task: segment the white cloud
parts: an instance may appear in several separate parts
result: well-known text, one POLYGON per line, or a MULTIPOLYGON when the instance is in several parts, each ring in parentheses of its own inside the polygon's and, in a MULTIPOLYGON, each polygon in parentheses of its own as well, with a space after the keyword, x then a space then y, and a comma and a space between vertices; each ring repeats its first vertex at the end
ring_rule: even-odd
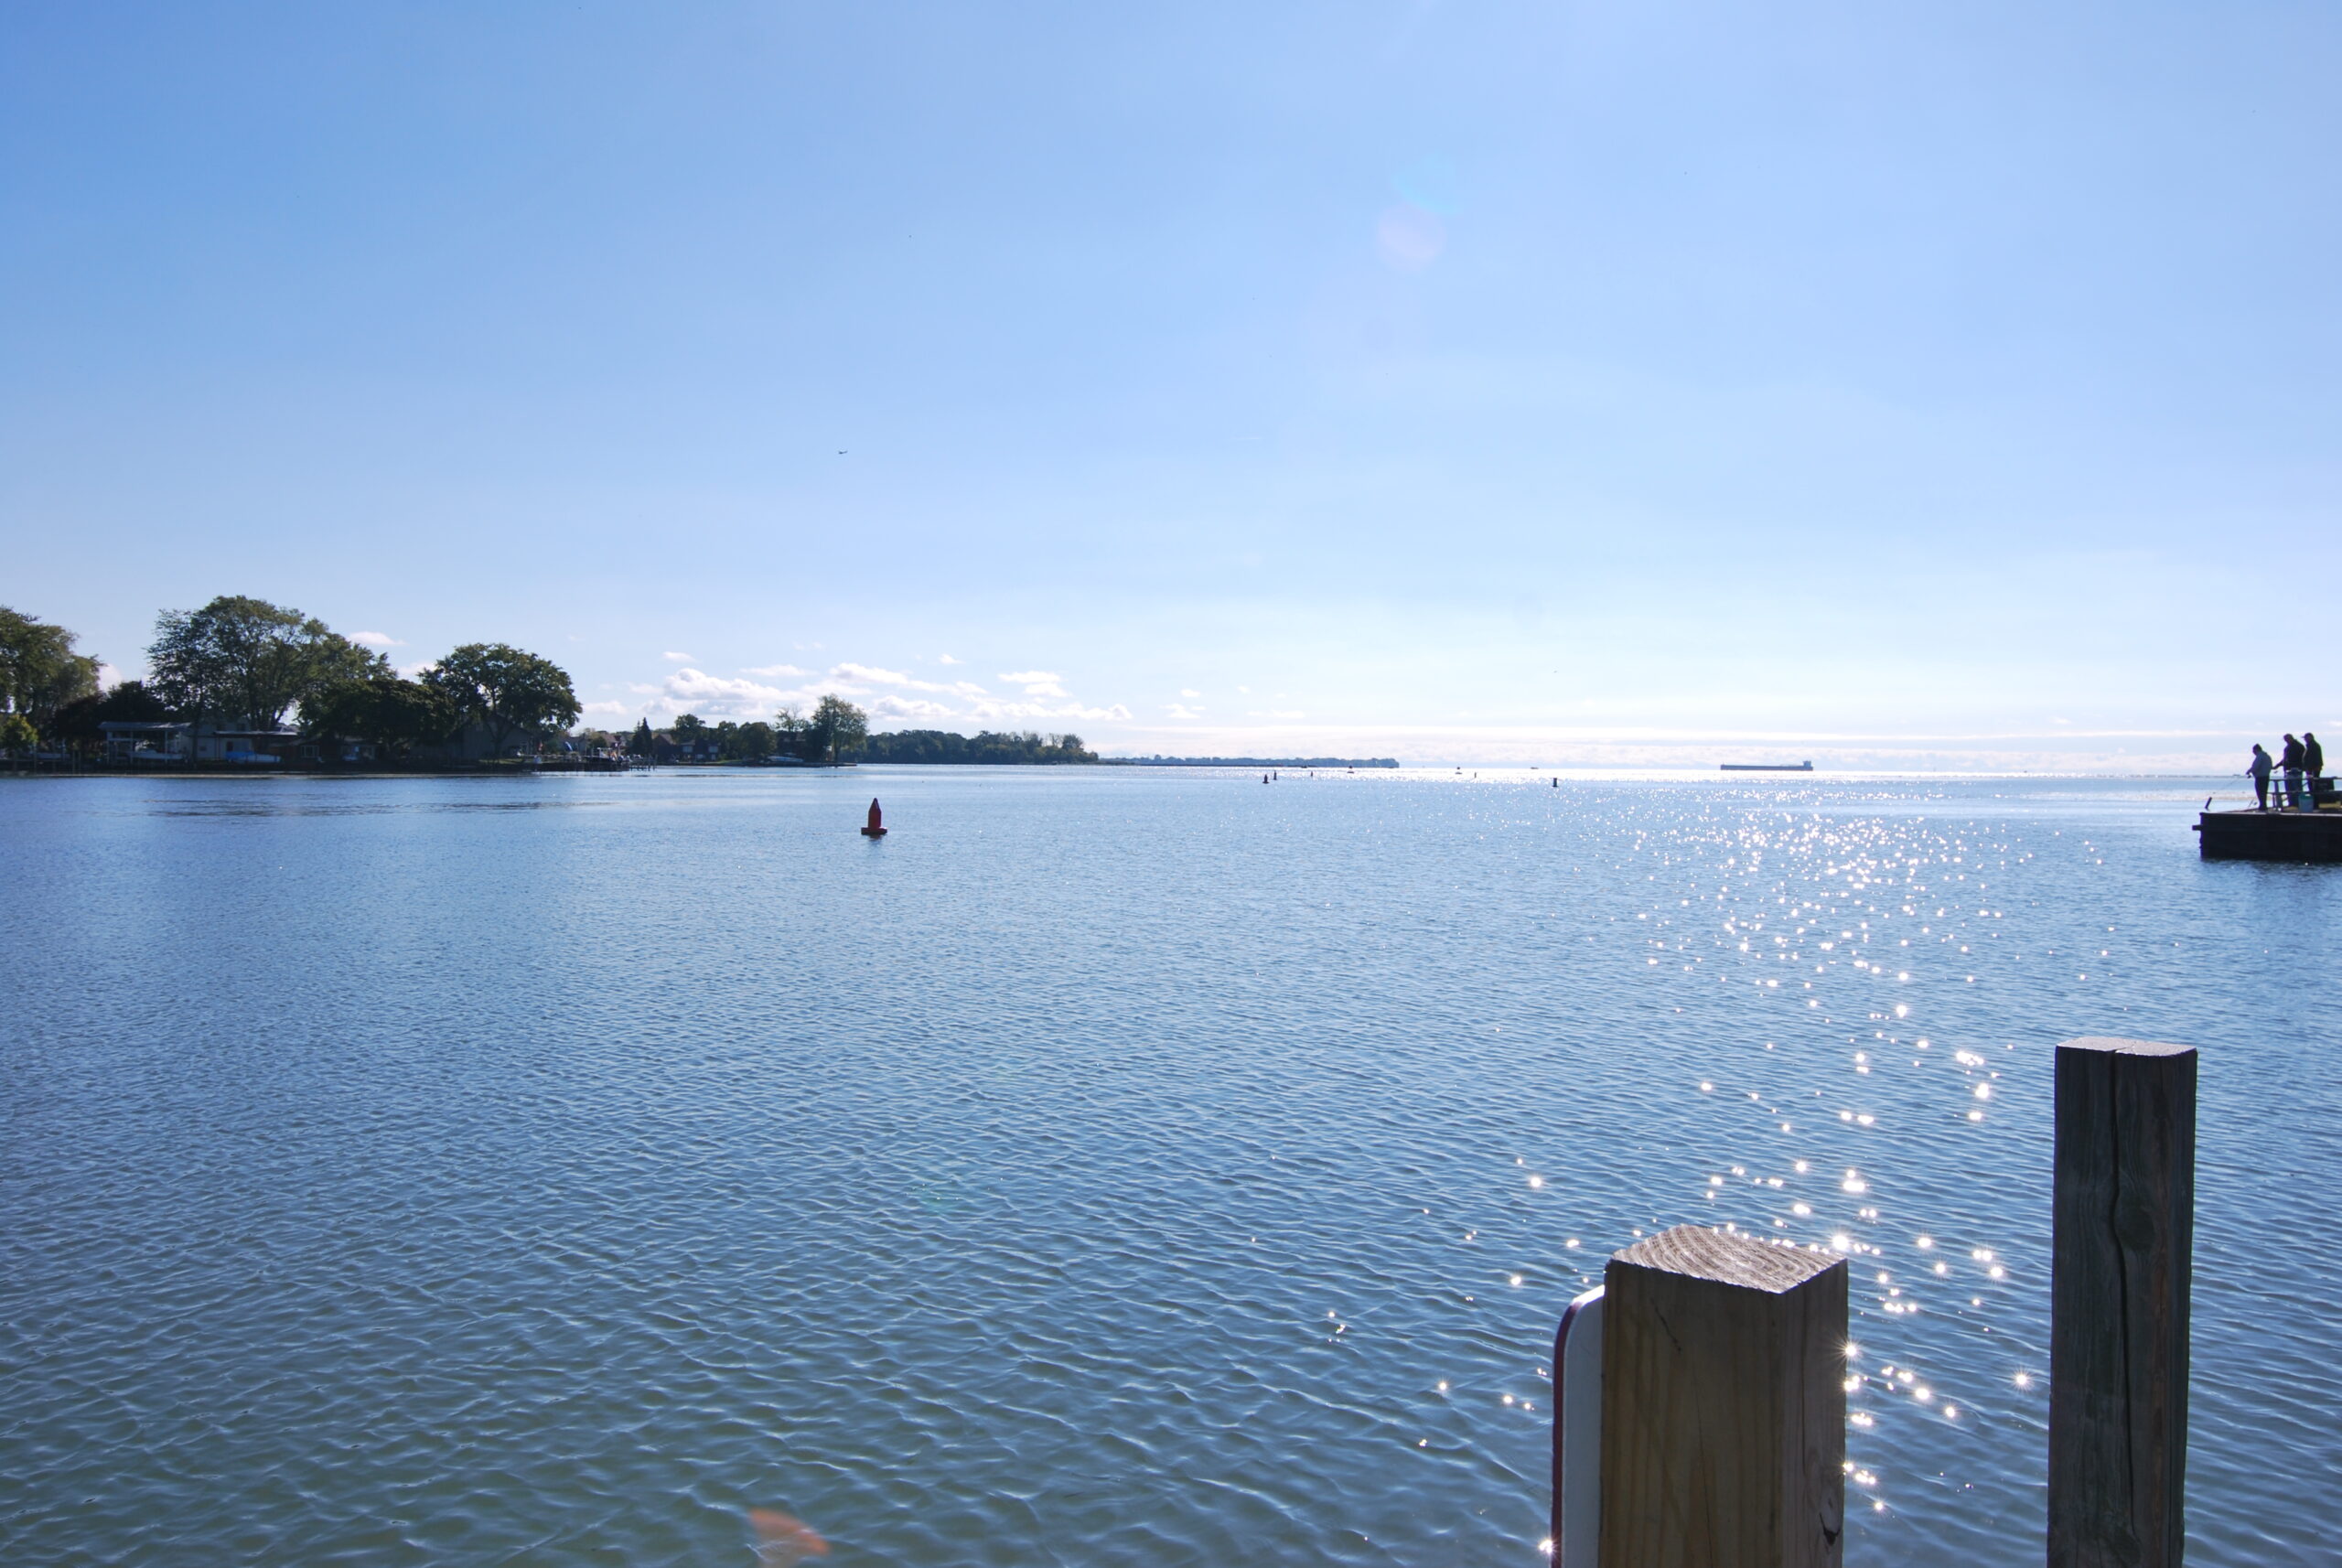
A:
POLYGON ((1188 699, 1198 699, 1204 695, 1200 691, 1183 688, 1179 693, 1182 698, 1188 699))
POLYGON ((673 651, 666 651, 662 655, 663 660, 672 662, 688 664, 693 661, 693 656, 686 652, 673 651))
POLYGON ((1166 704, 1166 713, 1175 719, 1190 720, 1203 717, 1203 709, 1193 709, 1183 703, 1176 703, 1166 704))
POLYGON ((622 717, 633 714, 635 710, 629 703, 615 700, 588 702, 581 705, 581 714, 587 715, 601 714, 622 717))
POLYGON ((1002 681, 1021 685, 1028 696, 1039 698, 1065 698, 1069 696, 1062 683, 1062 677, 1053 672, 1036 670, 1019 672, 1004 672, 999 677, 1002 681))
POLYGON ((689 666, 674 672, 657 687, 633 689, 653 693, 676 713, 690 711, 707 718, 768 719, 774 710, 786 703, 808 702, 808 693, 748 680, 717 677, 689 666))
POLYGON ((375 631, 359 631, 349 635, 349 640, 360 645, 378 650, 384 650, 405 645, 402 640, 392 638, 386 634, 375 631))
POLYGON ((688 711, 708 719, 768 719, 779 706, 807 709, 832 690, 866 707, 875 721, 910 727, 1047 726, 1067 722, 1128 722, 1133 715, 1123 704, 1091 704, 1074 698, 1053 671, 1030 671, 1010 678, 1024 689, 1020 696, 998 697, 972 681, 933 682, 883 666, 851 661, 835 664, 821 676, 788 663, 749 668, 728 679, 687 664, 655 682, 628 684, 631 700, 592 704, 588 713, 628 715, 647 707, 654 719, 688 711))
POLYGON ((907 673, 851 662, 835 665, 830 672, 833 679, 854 683, 914 685, 913 678, 907 673))
POLYGON ((945 665, 955 665, 963 661, 948 653, 940 655, 938 661, 945 665))
POLYGON ((984 689, 972 682, 962 681, 947 684, 923 681, 904 672, 849 662, 833 666, 828 678, 852 694, 870 686, 898 686, 931 693, 979 697, 984 695, 984 689))
POLYGON ((986 700, 973 703, 968 716, 983 721, 1004 719, 1029 720, 1079 718, 1082 719, 1127 721, 1133 716, 1126 707, 1119 703, 1105 707, 1087 706, 1074 700, 1054 704, 1045 702, 1004 702, 986 700))
POLYGON ((869 704, 873 717, 906 719, 945 719, 958 716, 956 710, 947 704, 922 698, 908 698, 889 694, 876 699, 869 704))

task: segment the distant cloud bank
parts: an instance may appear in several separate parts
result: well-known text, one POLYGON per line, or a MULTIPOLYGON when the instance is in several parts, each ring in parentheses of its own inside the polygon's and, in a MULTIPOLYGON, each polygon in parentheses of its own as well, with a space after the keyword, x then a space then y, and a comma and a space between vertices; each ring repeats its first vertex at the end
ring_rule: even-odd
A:
POLYGON ((989 727, 1129 722, 1133 715, 1126 704, 1085 702, 1073 694, 1057 672, 1035 670, 1003 674, 999 679, 1022 689, 1017 695, 1001 695, 972 681, 929 682, 903 670, 851 660, 838 662, 821 674, 787 663, 746 667, 729 677, 700 669, 685 655, 671 652, 662 657, 686 663, 658 680, 628 683, 636 703, 608 698, 585 704, 588 714, 631 714, 644 709, 661 722, 686 711, 710 720, 768 719, 781 707, 809 708, 825 693, 836 693, 865 706, 876 720, 923 727, 989 727))

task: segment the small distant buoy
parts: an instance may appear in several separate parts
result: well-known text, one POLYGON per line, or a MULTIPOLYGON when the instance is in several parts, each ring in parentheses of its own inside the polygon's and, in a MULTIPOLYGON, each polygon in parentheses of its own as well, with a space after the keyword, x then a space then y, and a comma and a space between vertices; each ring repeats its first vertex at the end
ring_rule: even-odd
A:
POLYGON ((1552 779, 1552 787, 1557 789, 1559 781, 1557 776, 1552 779))
POLYGON ((1265 785, 1271 782, 1270 776, 1264 773, 1262 777, 1262 782, 1265 785))
POLYGON ((866 823, 860 831, 862 835, 875 840, 885 836, 888 830, 883 825, 880 803, 874 798, 868 810, 866 823))

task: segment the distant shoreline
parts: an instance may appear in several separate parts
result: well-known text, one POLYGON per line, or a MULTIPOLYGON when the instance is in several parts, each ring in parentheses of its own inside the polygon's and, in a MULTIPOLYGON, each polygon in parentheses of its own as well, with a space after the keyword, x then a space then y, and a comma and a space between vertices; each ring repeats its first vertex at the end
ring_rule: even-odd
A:
POLYGON ((1402 765, 1393 758, 1285 757, 1178 757, 1155 756, 1123 757, 1101 757, 1099 766, 1195 767, 1229 767, 1307 769, 1352 768, 1396 769, 1402 765))

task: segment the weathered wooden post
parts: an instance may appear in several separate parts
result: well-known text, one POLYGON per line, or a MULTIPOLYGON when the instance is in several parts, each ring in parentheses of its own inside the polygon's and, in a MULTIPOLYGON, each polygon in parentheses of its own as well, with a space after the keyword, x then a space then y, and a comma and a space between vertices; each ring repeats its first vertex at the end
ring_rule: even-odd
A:
POLYGON ((2180 1568, 2184 1552, 2184 1505, 2197 1060, 2192 1047, 2089 1036, 2060 1045, 2055 1062, 2055 1171, 2049 1415, 2048 1563, 2051 1568, 2180 1568))
POLYGON ((1605 1568, 1832 1568, 1842 1561, 1848 1270, 1842 1258, 1703 1228, 1681 1225, 1615 1253, 1606 1267, 1604 1296, 1599 1563, 1605 1568))

